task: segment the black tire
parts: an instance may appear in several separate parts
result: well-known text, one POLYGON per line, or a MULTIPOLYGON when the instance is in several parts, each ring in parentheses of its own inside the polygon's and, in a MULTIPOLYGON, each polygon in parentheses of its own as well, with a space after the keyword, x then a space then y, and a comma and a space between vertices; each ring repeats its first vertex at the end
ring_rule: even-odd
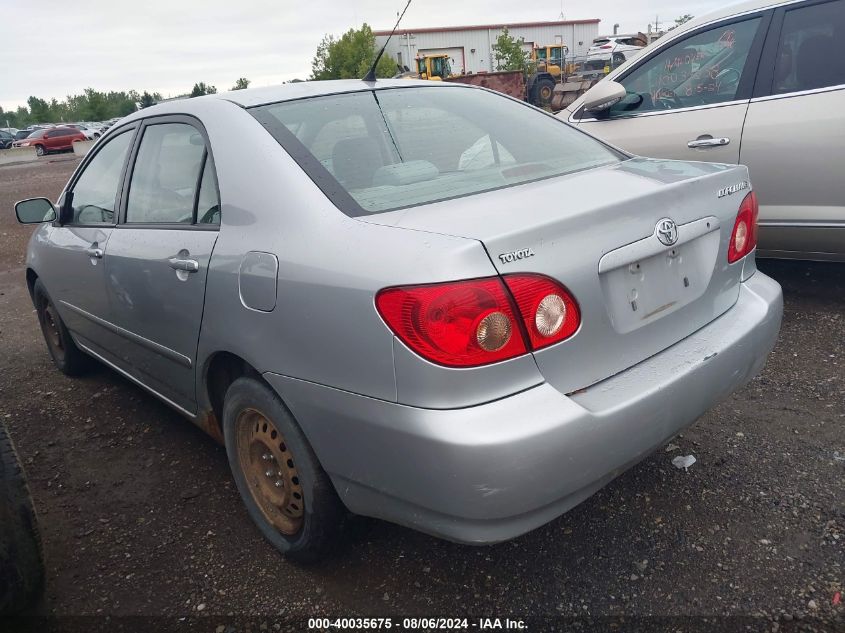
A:
POLYGON ((36 145, 36 152, 37 156, 44 156, 46 153, 45 148, 41 145, 36 145))
POLYGON ((625 62, 626 58, 624 54, 620 52, 617 52, 612 54, 612 68, 616 68, 625 62))
MULTIPOLYGON (((255 379, 243 377, 233 382, 226 393, 223 410, 223 428, 228 459, 235 482, 249 514, 265 538, 289 559, 301 563, 314 562, 323 558, 335 548, 341 534, 346 512, 329 478, 321 466, 313 450, 293 417, 281 400, 269 387, 255 379), (270 451, 278 447, 267 448, 263 441, 269 441, 268 436, 250 443, 244 439, 245 433, 258 433, 260 424, 253 425, 262 418, 270 422, 270 429, 278 431, 279 436, 273 435, 273 441, 278 443, 291 472, 278 471, 278 495, 298 494, 303 506, 300 511, 300 517, 286 517, 287 507, 274 506, 267 499, 275 493, 262 494, 262 490, 270 485, 263 476, 277 478, 269 469, 266 473, 258 473, 248 464, 244 465, 249 456, 257 458, 256 450, 262 452, 261 459, 267 459, 270 451), (291 533, 283 533, 269 518, 271 513, 277 521, 291 520, 291 533)), ((268 468, 277 460, 278 454, 265 462, 268 468)))
POLYGON ((93 364, 93 359, 78 348, 72 338, 45 289, 40 279, 35 281, 33 292, 33 298, 40 326, 50 355, 57 368, 66 375, 71 376, 81 375, 91 368, 93 364))
POLYGON ((554 80, 548 77, 538 78, 533 87, 533 96, 532 103, 538 107, 547 107, 551 105, 555 84, 554 80))
POLYGON ((32 605, 41 595, 44 585, 44 570, 42 545, 36 515, 22 468, 11 440, 4 426, 0 423, 0 616, 18 613, 32 605))

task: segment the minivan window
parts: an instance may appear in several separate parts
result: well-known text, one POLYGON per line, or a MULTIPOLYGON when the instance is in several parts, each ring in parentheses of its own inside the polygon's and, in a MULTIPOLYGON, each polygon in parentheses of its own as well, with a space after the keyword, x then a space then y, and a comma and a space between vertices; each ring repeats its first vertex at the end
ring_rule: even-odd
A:
POLYGON ((815 89, 845 84, 845 55, 841 52, 845 38, 845 0, 836 0, 822 4, 817 4, 789 10, 785 14, 777 52, 772 93, 778 94, 815 89))
POLYGON ((435 202, 562 175, 589 168, 618 162, 623 156, 589 136, 522 103, 488 91, 457 87, 397 88, 310 98, 255 107, 249 110, 264 125, 341 210, 350 215, 376 213, 435 202))
POLYGON ((190 125, 182 123, 165 123, 146 126, 144 130, 131 178, 126 210, 126 223, 192 223, 195 198, 205 147, 204 139, 197 129, 190 125))
POLYGON ((133 135, 131 131, 126 131, 108 140, 88 163, 73 187, 72 206, 73 213, 71 222, 75 224, 113 224, 115 203, 119 186, 120 178, 133 135))
POLYGON ((761 20, 758 16, 748 20, 720 26, 698 33, 659 50, 656 54, 642 63, 620 81, 626 89, 627 97, 610 109, 610 117, 661 110, 668 110, 721 103, 735 99, 747 58, 761 20))

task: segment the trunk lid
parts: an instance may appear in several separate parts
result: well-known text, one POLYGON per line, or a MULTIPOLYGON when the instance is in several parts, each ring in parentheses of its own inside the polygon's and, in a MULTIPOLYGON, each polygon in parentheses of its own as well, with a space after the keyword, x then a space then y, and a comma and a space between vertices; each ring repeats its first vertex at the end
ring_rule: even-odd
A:
POLYGON ((547 381, 564 393, 571 393, 629 368, 693 333, 729 309, 737 299, 744 262, 727 263, 727 249, 740 203, 749 190, 747 168, 739 166, 633 158, 612 166, 452 200, 370 216, 364 221, 481 240, 499 274, 528 272, 546 274, 566 286, 580 305, 582 326, 570 339, 533 353, 539 368, 547 381), (667 217, 676 223, 677 242, 667 247, 658 236, 658 223, 667 217))

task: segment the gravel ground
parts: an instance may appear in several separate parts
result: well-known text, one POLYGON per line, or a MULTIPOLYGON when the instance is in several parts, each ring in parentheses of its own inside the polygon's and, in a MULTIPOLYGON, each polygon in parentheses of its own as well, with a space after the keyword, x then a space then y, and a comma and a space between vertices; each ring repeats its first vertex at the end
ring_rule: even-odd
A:
POLYGON ((47 593, 37 613, 48 615, 262 616, 288 618, 322 615, 511 616, 755 616, 769 631, 798 622, 830 630, 845 628, 840 596, 845 580, 845 265, 761 261, 761 269, 784 285, 786 308, 781 338, 764 371, 749 386, 703 416, 692 428, 563 517, 514 541, 482 549, 456 545, 375 520, 355 519, 336 558, 309 568, 289 564, 265 543, 251 524, 228 473, 224 450, 158 401, 105 368, 81 379, 66 379, 51 366, 23 280, 23 255, 30 228, 15 225, 11 203, 26 196, 57 194, 78 161, 61 159, 0 169, 0 411, 23 457, 42 525, 48 568, 47 593), (694 454, 698 461, 687 473, 670 466, 672 456, 694 454))

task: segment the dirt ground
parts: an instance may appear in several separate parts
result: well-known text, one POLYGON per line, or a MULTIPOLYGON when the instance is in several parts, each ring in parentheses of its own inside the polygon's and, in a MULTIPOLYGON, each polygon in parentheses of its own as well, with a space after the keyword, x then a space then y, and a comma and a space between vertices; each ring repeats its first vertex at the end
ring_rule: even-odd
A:
POLYGON ((704 416, 668 448, 664 448, 559 519, 509 543, 479 548, 456 545, 376 520, 356 519, 336 558, 312 567, 292 566, 271 548, 252 525, 231 481, 223 449, 164 405, 106 368, 72 381, 52 367, 25 286, 22 266, 29 229, 14 223, 13 201, 38 194, 55 198, 77 162, 69 157, 18 167, 0 167, 0 413, 23 457, 41 522, 48 568, 47 592, 39 613, 47 615, 138 615, 215 617, 248 615, 292 619, 317 615, 524 617, 549 616, 753 616, 770 631, 797 621, 832 630, 845 626, 840 596, 845 582, 845 265, 761 261, 761 269, 784 285, 786 308, 780 341, 760 378, 704 416), (673 468, 670 458, 689 453, 699 461, 686 472, 673 468))

